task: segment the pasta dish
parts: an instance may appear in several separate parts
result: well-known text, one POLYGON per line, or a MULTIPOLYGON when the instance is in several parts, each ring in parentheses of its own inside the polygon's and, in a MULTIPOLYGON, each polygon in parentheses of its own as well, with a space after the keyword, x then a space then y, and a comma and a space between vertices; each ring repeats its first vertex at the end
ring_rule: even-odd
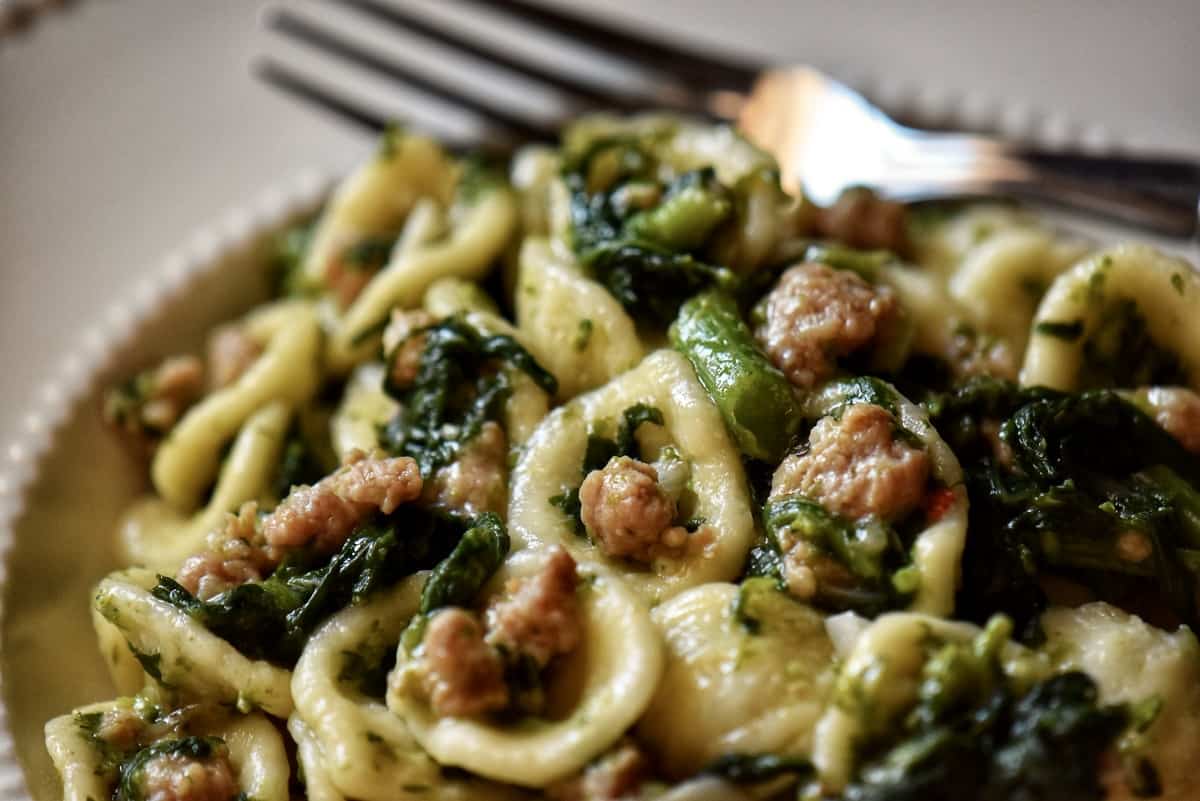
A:
POLYGON ((94 590, 93 623, 117 696, 55 717, 44 731, 68 801, 399 801, 403 799, 1015 801, 1198 797, 1192 774, 1200 747, 1200 273, 1145 245, 1096 246, 1003 202, 906 207, 854 188, 827 208, 782 191, 775 162, 729 129, 662 115, 580 118, 554 147, 531 144, 505 162, 453 154, 417 133, 389 130, 373 156, 340 184, 319 213, 280 234, 271 270, 274 296, 212 331, 204 355, 177 353, 110 389, 102 411, 116 433, 144 456, 151 489, 115 532, 123 564, 94 590))

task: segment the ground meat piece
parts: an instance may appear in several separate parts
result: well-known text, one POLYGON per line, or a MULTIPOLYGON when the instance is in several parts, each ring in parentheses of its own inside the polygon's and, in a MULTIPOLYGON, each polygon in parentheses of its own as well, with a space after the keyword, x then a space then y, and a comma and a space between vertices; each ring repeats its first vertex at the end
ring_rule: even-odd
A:
POLYGON ((198 760, 178 754, 163 754, 147 761, 143 770, 141 783, 142 797, 147 801, 231 801, 238 793, 238 785, 226 753, 218 753, 205 760, 198 760))
POLYGON ((807 449, 787 457, 774 474, 770 496, 798 493, 821 504, 831 512, 853 518, 875 515, 886 521, 899 520, 918 507, 923 497, 930 472, 930 459, 923 450, 898 440, 894 436, 895 420, 889 412, 872 404, 854 404, 845 409, 840 419, 823 417, 810 432, 807 449))
POLYGON ((636 798, 637 792, 650 773, 650 762, 635 745, 629 742, 623 742, 615 749, 586 768, 580 775, 547 789, 547 796, 555 801, 619 801, 636 798))
POLYGON ((262 348, 257 342, 247 335, 240 325, 227 325, 217 328, 209 338, 207 346, 207 359, 210 389, 219 389, 231 384, 244 374, 262 353, 262 348))
POLYGON ((223 527, 209 535, 206 550, 185 560, 176 577, 179 583, 199 599, 209 599, 229 589, 253 581, 260 581, 279 561, 279 554, 263 548, 256 531, 257 503, 248 502, 243 504, 237 515, 229 515, 223 527))
POLYGON ((434 713, 439 716, 470 717, 501 709, 508 705, 509 693, 504 677, 504 666, 498 652, 485 642, 482 627, 474 615, 463 609, 451 607, 437 612, 429 622, 423 640, 422 665, 425 689, 434 713))
POLYGON ((1015 381, 1018 377, 1019 367, 1017 360, 1017 354, 1011 344, 1004 340, 983 335, 968 326, 957 324, 949 343, 946 359, 955 376, 961 378, 983 375, 1015 381))
POLYGON ((314 543, 318 551, 331 553, 341 546, 354 528, 377 511, 388 515, 402 504, 420 497, 422 482, 416 462, 409 457, 367 458, 360 455, 355 460, 314 485, 296 487, 262 523, 261 530, 267 545, 276 548, 292 548, 314 543))
POLYGON ((488 629, 487 642, 512 654, 518 653, 529 657, 540 667, 544 667, 556 656, 570 652, 578 645, 581 637, 580 611, 576 595, 577 578, 575 561, 565 549, 557 547, 550 554, 541 570, 532 577, 512 582, 508 588, 509 597, 492 605, 487 612, 488 629))
POLYGON ((139 739, 146 728, 146 724, 140 716, 130 708, 121 707, 104 711, 96 731, 96 736, 110 746, 121 751, 128 751, 137 745, 139 739))
POLYGON ((671 525, 677 513, 676 503, 659 485, 657 471, 653 466, 632 458, 623 456, 614 458, 603 468, 588 474, 579 489, 582 519, 588 532, 606 555, 648 562, 662 556, 675 555, 687 544, 688 535, 684 527, 671 525))
POLYGON ((325 285, 336 300, 339 308, 343 310, 349 307, 377 273, 379 265, 364 264, 354 257, 356 243, 350 242, 326 263, 324 274, 325 285))
POLYGON ((431 314, 420 309, 411 310, 393 309, 390 321, 383 335, 383 349, 391 364, 389 378, 393 386, 403 389, 411 386, 419 371, 427 337, 420 330, 433 324, 435 320, 431 314))
POLYGON ((854 588, 857 583, 855 576, 842 565, 809 542, 789 537, 779 545, 783 553, 783 576, 789 592, 799 600, 808 601, 814 598, 822 589, 839 588, 848 590, 854 588))
POLYGON ((898 310, 894 291, 885 286, 872 286, 852 272, 835 269, 820 263, 803 263, 787 270, 765 300, 765 320, 756 330, 756 336, 773 363, 797 386, 809 388, 833 373, 836 360, 870 344, 898 310))
POLYGON ((425 488, 424 499, 436 507, 461 512, 472 516, 488 511, 503 513, 507 504, 507 443, 503 428, 490 420, 482 426, 479 434, 463 447, 454 462, 438 469, 425 488))
POLYGON ((820 235, 859 249, 886 249, 898 254, 906 254, 910 249, 906 206, 900 203, 884 200, 868 188, 853 188, 844 191, 833 205, 816 213, 814 221, 815 228, 820 235))
POLYGON ((102 412, 106 423, 148 445, 169 431, 204 391, 203 364, 194 356, 177 356, 168 358, 156 367, 142 372, 129 381, 110 390, 106 395, 102 412))
POLYGON ((1150 407, 1153 418, 1166 431, 1174 437, 1189 451, 1200 454, 1200 395, 1193 391, 1182 387, 1154 387, 1145 391, 1145 402, 1150 407))

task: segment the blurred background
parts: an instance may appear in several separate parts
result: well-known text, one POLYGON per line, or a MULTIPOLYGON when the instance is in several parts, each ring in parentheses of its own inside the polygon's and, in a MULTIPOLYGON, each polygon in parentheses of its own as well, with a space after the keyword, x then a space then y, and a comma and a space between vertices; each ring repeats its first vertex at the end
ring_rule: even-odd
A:
MULTIPOLYGON (((371 149, 370 138, 280 96, 254 80, 248 67, 254 55, 278 46, 259 27, 264 3, 249 0, 80 0, 50 12, 22 32, 0 33, 0 370, 0 443, 9 442, 36 401, 38 388, 110 306, 200 227, 306 169, 341 171, 371 149)), ((1093 147, 1158 148, 1200 155, 1200 49, 1200 3, 1195 0, 1042 0, 910 2, 781 0, 544 0, 689 42, 761 60, 810 63, 848 82, 888 108, 936 123, 995 129, 1044 142, 1081 141, 1093 147)), ((387 95, 379 101, 419 119, 455 122, 445 111, 414 96, 387 95)))

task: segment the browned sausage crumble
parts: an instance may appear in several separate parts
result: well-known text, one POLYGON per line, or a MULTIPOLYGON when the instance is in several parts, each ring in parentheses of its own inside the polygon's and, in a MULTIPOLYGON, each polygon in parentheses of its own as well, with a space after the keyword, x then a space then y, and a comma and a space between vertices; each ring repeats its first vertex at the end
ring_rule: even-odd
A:
POLYGON ((903 255, 910 251, 907 210, 903 204, 881 198, 873 191, 867 188, 858 187, 845 190, 829 208, 817 210, 814 217, 814 225, 818 234, 858 249, 884 249, 903 255))
POLYGON ((838 270, 821 263, 810 262, 797 265, 784 272, 775 288, 767 296, 764 307, 764 320, 754 333, 771 360, 797 387, 810 388, 834 373, 837 360, 872 343, 899 310, 893 289, 885 286, 872 286, 853 272, 838 270))
POLYGON ((798 493, 819 503, 833 513, 852 518, 860 518, 872 515, 886 521, 899 520, 917 508, 923 497, 930 471, 930 460, 924 450, 896 439, 894 435, 895 420, 889 412, 878 406, 860 403, 846 407, 839 420, 831 416, 822 418, 810 431, 807 450, 787 456, 773 476, 771 496, 798 493))
POLYGON ((262 353, 262 347, 253 339, 247 335, 243 327, 235 324, 218 327, 209 338, 207 346, 207 360, 210 389, 220 389, 233 383, 249 369, 262 353))
POLYGON ((141 783, 142 796, 147 801, 231 801, 238 793, 238 785, 228 758, 227 749, 223 749, 203 761, 179 754, 164 754, 156 756, 147 761, 143 768, 141 783))
POLYGON ((688 532, 681 526, 671 525, 678 512, 676 502, 660 486, 656 467, 627 456, 613 458, 604 468, 588 473, 579 489, 582 519, 588 533, 606 555, 648 563, 663 556, 678 556, 688 542, 688 532))
POLYGON ((1190 452, 1200 454, 1200 395, 1193 391, 1182 387, 1153 387, 1145 391, 1145 401, 1158 425, 1174 437, 1190 452))
POLYGON ((356 451, 345 465, 313 486, 297 486, 261 523, 257 523, 257 503, 245 503, 236 515, 229 515, 221 528, 209 535, 206 550, 187 559, 180 568, 176 580, 199 598, 208 598, 240 584, 260 580, 281 562, 287 551, 312 544, 321 553, 334 553, 358 526, 377 512, 390 514, 403 504, 419 498, 423 486, 415 461, 408 457, 370 458, 356 451))
MULTIPOLYGON (((472 717, 512 707, 517 699, 505 681, 505 665, 527 660, 541 670, 556 657, 574 651, 582 637, 582 624, 576 593, 577 577, 575 560, 564 550, 556 547, 536 575, 510 582, 506 598, 494 602, 486 612, 486 626, 474 612, 456 607, 440 610, 430 619, 423 641, 417 674, 434 713, 439 716, 472 717)), ((393 673, 392 681, 406 681, 402 673, 393 673)))
POLYGON ((454 461, 438 469, 426 484, 423 500, 435 507, 473 516, 489 511, 505 515, 507 503, 507 441, 503 428, 493 420, 482 424, 480 432, 460 449, 454 461))

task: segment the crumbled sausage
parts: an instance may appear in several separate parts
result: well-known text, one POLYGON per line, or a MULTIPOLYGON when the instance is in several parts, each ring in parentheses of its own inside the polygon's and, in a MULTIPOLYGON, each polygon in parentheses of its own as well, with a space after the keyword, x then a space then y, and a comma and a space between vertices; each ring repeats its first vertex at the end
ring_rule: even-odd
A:
POLYGON ((898 440, 894 436, 895 421, 890 413, 877 405, 853 404, 844 410, 840 419, 829 416, 822 418, 810 432, 807 450, 788 456, 773 475, 771 496, 796 492, 820 503, 831 512, 853 518, 874 515, 889 521, 901 519, 920 505, 930 472, 930 459, 923 450, 898 440))
POLYGON ((146 726, 145 722, 133 709, 126 707, 117 707, 104 712, 96 729, 96 736, 110 746, 120 751, 127 751, 136 746, 146 726))
POLYGON ((821 235, 859 249, 886 249, 898 254, 909 252, 907 209, 903 204, 883 199, 870 189, 858 187, 844 191, 830 208, 817 210, 814 221, 817 232, 821 235))
POLYGON ((326 264, 323 277, 326 285, 335 299, 340 309, 348 308, 377 273, 379 265, 364 263, 358 256, 356 243, 350 242, 340 249, 326 264))
POLYGON ((115 388, 106 395, 103 413, 106 422, 111 426, 136 437, 153 438, 165 434, 176 424, 183 414, 204 392, 204 368, 199 359, 193 356, 174 356, 166 359, 158 366, 140 374, 124 385, 115 388))
POLYGON ((1153 387, 1145 391, 1145 401, 1152 411, 1153 418, 1162 428, 1178 440, 1189 451, 1200 454, 1200 395, 1193 391, 1182 387, 1153 387))
POLYGON ((436 322, 432 315, 420 309, 410 310, 394 309, 383 335, 383 348, 391 363, 389 378, 393 386, 403 389, 411 386, 419 371, 427 337, 420 331, 436 322))
POLYGON ((885 286, 872 286, 852 272, 835 269, 820 263, 803 263, 787 270, 766 299, 764 322, 756 329, 756 336, 773 363, 798 387, 811 387, 833 373, 836 360, 870 344, 898 310, 894 290, 885 286))
POLYGON ((279 561, 281 554, 275 549, 264 548, 257 530, 257 504, 251 501, 243 504, 237 514, 227 515, 222 526, 208 535, 205 551, 191 556, 183 562, 176 576, 177 581, 199 599, 209 599, 229 589, 251 581, 260 581, 279 561))
POLYGON ((957 324, 949 343, 945 360, 956 377, 963 378, 979 375, 983 375, 1015 381, 1018 376, 1019 367, 1017 359, 1018 355, 1010 343, 1005 340, 984 335, 965 325, 957 324))
POLYGON ((671 525, 677 513, 676 501, 659 485, 656 467, 627 456, 613 458, 604 468, 590 472, 585 478, 579 489, 581 516, 587 531, 606 555, 650 562, 662 556, 677 555, 687 542, 688 534, 684 527, 671 525))
POLYGON ((783 556, 783 577, 789 592, 799 600, 808 601, 815 597, 821 589, 840 588, 849 589, 854 587, 857 580, 850 571, 811 543, 786 532, 780 546, 783 556))
POLYGON ((218 753, 204 760, 200 760, 179 754, 163 754, 152 758, 144 765, 141 782, 142 796, 147 801, 231 801, 238 793, 238 786, 226 753, 218 753))
POLYGON ((631 742, 623 742, 618 747, 586 768, 580 775, 548 788, 547 796, 555 801, 620 801, 637 798, 637 792, 650 773, 650 764, 644 754, 631 742))
POLYGON ((455 461, 438 469, 425 487, 424 497, 433 506, 464 513, 473 516, 488 511, 503 513, 507 504, 506 466, 507 462, 507 443, 503 428, 492 420, 482 426, 479 434, 461 449, 455 461))
POLYGON ((488 643, 511 653, 518 653, 529 657, 540 667, 544 667, 556 656, 570 652, 578 645, 581 637, 580 611, 576 595, 577 576, 575 560, 559 546, 552 551, 542 568, 534 576, 512 582, 509 591, 509 597, 494 604, 487 611, 488 643))
POLYGON ((246 334, 242 327, 237 325, 227 325, 217 328, 209 338, 207 346, 207 359, 210 389, 219 389, 231 384, 244 374, 262 353, 262 348, 256 341, 246 334))
POLYGON ((423 663, 425 688, 433 710, 438 716, 471 717, 502 709, 508 705, 509 693, 504 677, 504 665, 498 652, 485 642, 483 629, 475 615, 463 609, 452 607, 437 612, 429 621, 423 640, 423 663))
POLYGON ((313 486, 297 486, 262 523, 261 530, 267 545, 276 548, 293 548, 313 543, 320 552, 330 553, 340 547, 356 526, 378 510, 388 515, 402 504, 420 497, 422 482, 416 462, 409 457, 367 458, 359 454, 355 461, 345 465, 313 486))

